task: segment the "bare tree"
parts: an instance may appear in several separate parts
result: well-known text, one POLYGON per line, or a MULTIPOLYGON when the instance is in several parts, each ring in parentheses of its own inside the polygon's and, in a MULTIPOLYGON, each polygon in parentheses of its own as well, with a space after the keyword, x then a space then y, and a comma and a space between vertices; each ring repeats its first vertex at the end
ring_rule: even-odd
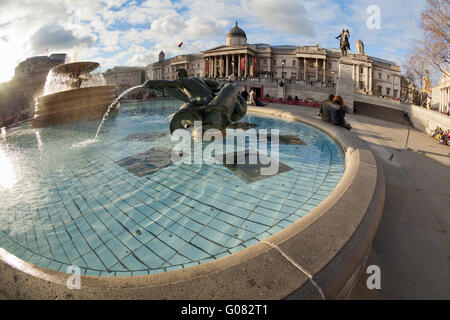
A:
POLYGON ((450 46, 449 46, 450 14, 450 0, 427 0, 427 6, 421 14, 421 27, 424 32, 424 40, 421 42, 423 46, 423 55, 426 59, 428 64, 448 76, 450 76, 448 68, 449 64, 450 46))
POLYGON ((414 74, 409 70, 407 70, 404 75, 402 75, 400 79, 401 91, 401 96, 402 100, 409 101, 413 101, 414 99, 414 94, 416 85, 415 84, 416 80, 414 74), (412 94, 413 98, 410 98, 412 94), (411 91, 412 88, 412 93, 411 91))
POLYGON ((413 80, 418 80, 413 82, 417 82, 418 88, 420 88, 418 98, 419 104, 422 104, 424 99, 426 96, 423 92, 424 79, 426 74, 428 73, 427 66, 430 65, 428 56, 424 48, 414 48, 410 53, 409 58, 406 65, 406 72, 409 78, 413 80))
POLYGON ((426 68, 428 61, 423 49, 416 48, 415 50, 410 52, 410 55, 406 65, 406 73, 411 80, 417 80, 418 87, 422 88, 423 82, 424 77, 426 72, 426 68))

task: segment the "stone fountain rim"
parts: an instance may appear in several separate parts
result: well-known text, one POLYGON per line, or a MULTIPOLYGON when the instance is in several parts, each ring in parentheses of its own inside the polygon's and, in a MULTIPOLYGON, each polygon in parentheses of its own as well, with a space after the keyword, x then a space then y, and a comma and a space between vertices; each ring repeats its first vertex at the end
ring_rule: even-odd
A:
POLYGON ((150 275, 122 277, 103 277, 81 276, 81 290, 68 290, 66 286, 69 274, 42 268, 22 260, 0 248, 0 288, 17 298, 36 299, 243 299, 329 299, 344 298, 358 278, 372 245, 372 241, 378 227, 384 205, 385 193, 385 184, 383 171, 367 144, 351 132, 314 118, 295 114, 295 108, 248 107, 248 113, 261 114, 288 120, 300 121, 320 129, 335 139, 345 152, 346 168, 340 182, 330 195, 306 216, 274 235, 250 247, 213 261, 189 268, 150 275))
POLYGON ((115 90, 115 86, 111 85, 102 85, 100 86, 91 86, 87 87, 75 88, 67 90, 60 91, 53 93, 45 95, 42 95, 35 98, 36 101, 40 102, 44 100, 51 99, 63 98, 67 98, 66 95, 71 94, 77 93, 84 94, 89 93, 89 91, 97 91, 92 93, 94 94, 98 94, 98 90, 102 89, 103 90, 107 89, 110 90, 115 90))

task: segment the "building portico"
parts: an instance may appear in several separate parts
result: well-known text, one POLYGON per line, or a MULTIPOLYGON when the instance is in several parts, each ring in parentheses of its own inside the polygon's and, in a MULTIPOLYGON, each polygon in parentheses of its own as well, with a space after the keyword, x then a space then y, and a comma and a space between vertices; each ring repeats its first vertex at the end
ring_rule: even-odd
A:
POLYGON ((205 77, 220 78, 226 77, 232 74, 236 75, 238 77, 252 77, 256 75, 255 69, 256 65, 256 52, 248 47, 233 47, 223 46, 215 48, 203 52, 204 62, 207 67, 205 69, 205 77))

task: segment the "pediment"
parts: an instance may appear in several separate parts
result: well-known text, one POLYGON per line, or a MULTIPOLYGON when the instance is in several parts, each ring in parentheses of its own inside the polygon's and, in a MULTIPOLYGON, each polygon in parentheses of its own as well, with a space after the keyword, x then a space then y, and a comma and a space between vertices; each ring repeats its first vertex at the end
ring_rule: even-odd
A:
POLYGON ((203 51, 203 54, 214 53, 220 52, 223 51, 223 52, 236 50, 248 50, 255 51, 247 46, 232 46, 222 45, 217 47, 216 47, 203 51))

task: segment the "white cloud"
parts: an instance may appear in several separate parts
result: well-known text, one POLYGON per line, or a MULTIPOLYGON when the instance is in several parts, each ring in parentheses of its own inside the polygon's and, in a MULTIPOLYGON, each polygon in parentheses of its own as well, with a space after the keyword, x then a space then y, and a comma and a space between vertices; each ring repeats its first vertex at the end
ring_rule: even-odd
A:
POLYGON ((270 29, 274 29, 281 32, 287 32, 293 34, 311 37, 315 37, 315 29, 313 24, 300 0, 243 0, 243 6, 249 14, 253 16, 256 23, 261 24, 270 29))
POLYGON ((75 36, 73 30, 68 30, 62 27, 57 25, 49 24, 42 27, 30 38, 30 42, 33 52, 41 52, 47 48, 51 48, 54 50, 65 49, 70 48, 76 46, 86 46, 88 47, 92 45, 94 41, 94 38, 89 36, 83 37, 79 37, 75 36))
POLYGON ((32 55, 43 54, 48 46, 50 52, 68 52, 73 45, 84 44, 83 59, 96 59, 105 66, 124 65, 144 65, 156 61, 159 50, 164 50, 167 58, 182 53, 193 53, 224 44, 226 33, 237 20, 246 33, 249 43, 308 45, 320 44, 325 47, 338 47, 335 37, 342 28, 350 29, 352 49, 358 37, 364 41, 368 53, 382 58, 393 59, 400 64, 402 57, 412 44, 412 39, 421 36, 418 23, 425 0, 411 0, 406 7, 403 1, 381 0, 350 0, 346 1, 330 0, 186 0, 179 1, 161 0, 148 0, 138 5, 137 1, 121 0, 80 0, 76 2, 69 0, 28 0, 0 1, 0 48, 3 60, 0 70, 0 81, 12 76, 17 63, 32 55), (368 30, 366 26, 366 7, 374 4, 381 7, 382 30, 368 30), (182 40, 184 44, 180 50, 177 46, 182 40), (51 37, 45 37, 45 30, 51 37))

